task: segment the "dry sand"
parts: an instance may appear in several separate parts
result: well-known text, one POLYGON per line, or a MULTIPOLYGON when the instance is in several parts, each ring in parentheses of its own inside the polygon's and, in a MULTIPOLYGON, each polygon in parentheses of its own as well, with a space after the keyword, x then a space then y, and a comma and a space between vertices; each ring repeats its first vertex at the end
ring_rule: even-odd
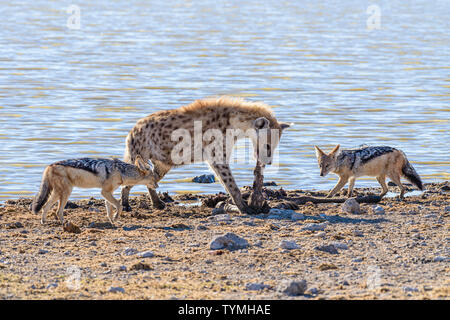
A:
MULTIPOLYGON (((30 199, 9 200, 0 206, 0 299, 290 299, 450 299, 450 252, 449 247, 450 183, 427 184, 425 193, 415 196, 408 196, 403 202, 393 198, 385 198, 378 204, 361 204, 361 214, 346 214, 341 211, 341 204, 316 204, 296 205, 292 199, 302 195, 324 196, 326 192, 287 191, 274 187, 264 190, 271 207, 291 207, 297 214, 287 211, 251 216, 234 213, 212 215, 212 208, 219 200, 228 199, 226 195, 184 195, 171 198, 166 195, 167 206, 165 210, 152 210, 148 198, 143 196, 132 199, 133 212, 124 212, 113 228, 108 222, 102 200, 91 199, 70 203, 64 218, 75 226, 75 230, 67 231, 50 215, 46 225, 40 225, 40 218, 29 211, 30 199), (212 250, 210 246, 213 238, 228 233, 232 233, 248 241, 248 248, 234 250, 222 249, 212 250), (283 292, 290 282, 306 280, 307 288, 301 295, 291 296, 283 292)), ((380 189, 357 189, 358 194, 379 193, 380 189)), ((396 192, 396 187, 390 187, 390 191, 396 192)))

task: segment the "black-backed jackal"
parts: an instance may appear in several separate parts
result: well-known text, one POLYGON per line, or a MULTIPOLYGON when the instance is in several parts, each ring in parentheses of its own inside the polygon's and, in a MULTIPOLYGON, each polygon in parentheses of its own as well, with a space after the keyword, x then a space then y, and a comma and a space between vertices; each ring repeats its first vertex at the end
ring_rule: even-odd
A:
POLYGON ((315 146, 316 154, 320 170, 320 176, 325 176, 330 172, 334 173, 339 176, 339 181, 327 196, 328 198, 334 196, 349 181, 348 192, 348 196, 351 197, 356 178, 362 176, 375 176, 383 189, 380 195, 382 197, 387 193, 388 189, 384 178, 389 177, 400 189, 400 198, 404 198, 405 189, 401 182, 400 178, 403 176, 419 189, 423 191, 423 186, 420 177, 409 162, 405 154, 400 150, 386 146, 380 146, 364 147, 356 149, 343 150, 339 152, 340 145, 337 145, 330 153, 326 154, 319 147, 315 146))
POLYGON ((100 188, 102 196, 105 198, 105 203, 108 217, 111 223, 120 215, 122 208, 120 202, 113 197, 113 192, 120 186, 131 186, 139 184, 146 185, 150 185, 156 188, 157 184, 152 170, 149 165, 145 163, 141 157, 137 157, 135 161, 135 165, 126 163, 116 159, 99 159, 87 158, 66 160, 54 163, 46 167, 43 175, 39 193, 36 196, 32 205, 32 211, 37 215, 42 208, 42 214, 41 223, 45 223, 48 210, 59 200, 59 204, 57 213, 59 219, 63 224, 63 210, 74 187, 87 188, 100 188), (117 209, 113 216, 112 205, 117 209))

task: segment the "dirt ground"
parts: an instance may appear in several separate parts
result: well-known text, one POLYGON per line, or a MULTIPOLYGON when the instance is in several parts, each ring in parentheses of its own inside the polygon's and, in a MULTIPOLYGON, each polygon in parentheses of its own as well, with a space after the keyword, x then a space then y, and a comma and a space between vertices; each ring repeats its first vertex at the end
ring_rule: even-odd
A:
MULTIPOLYGON (((326 192, 286 191, 276 186, 264 188, 270 207, 296 210, 274 212, 252 216, 232 212, 214 215, 213 208, 220 200, 229 200, 226 195, 182 195, 171 197, 165 194, 166 210, 153 210, 146 195, 134 198, 130 201, 134 211, 123 213, 114 226, 108 224, 103 200, 89 199, 69 203, 64 218, 73 224, 71 230, 65 229, 50 215, 46 225, 40 225, 40 218, 29 211, 31 199, 8 200, 0 206, 0 299, 449 299, 450 295, 450 220, 449 182, 426 184, 426 191, 416 196, 407 196, 403 202, 395 198, 386 198, 377 204, 361 204, 361 214, 342 213, 341 203, 297 205, 296 198, 307 195, 324 196, 326 192), (238 250, 221 249, 211 250, 211 243, 217 236, 232 233, 248 241, 248 246, 238 250), (289 295, 284 291, 291 281, 305 280, 308 288, 298 296, 289 295)), ((359 194, 380 193, 379 189, 355 189, 359 194)), ((396 187, 391 186, 390 191, 397 192, 396 187)), ((247 187, 243 195, 250 194, 247 187)))

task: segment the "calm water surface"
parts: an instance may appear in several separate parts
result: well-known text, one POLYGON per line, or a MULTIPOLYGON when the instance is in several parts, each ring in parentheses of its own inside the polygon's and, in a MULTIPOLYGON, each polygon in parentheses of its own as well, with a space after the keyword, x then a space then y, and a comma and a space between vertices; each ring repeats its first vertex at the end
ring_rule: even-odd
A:
MULTIPOLYGON (((377 1, 380 11, 380 30, 368 30, 366 22, 370 15, 365 12, 373 1, 251 1, 76 1, 81 13, 81 29, 74 30, 67 27, 69 2, 36 1, 1 1, 0 38, 0 200, 32 195, 38 190, 43 169, 48 164, 62 159, 88 156, 123 157, 125 136, 138 119, 158 110, 174 108, 204 97, 223 95, 239 96, 254 101, 263 101, 273 106, 279 120, 293 122, 295 126, 284 134, 281 142, 279 166, 266 173, 266 180, 273 180, 287 188, 331 188, 336 182, 336 176, 320 178, 313 147, 316 143, 326 149, 338 143, 345 147, 373 144, 390 145, 404 150, 425 182, 448 180, 450 176, 449 144, 450 78, 450 1, 377 1)), ((210 171, 206 165, 198 164, 175 169, 160 183, 160 191, 181 192, 215 192, 223 190, 220 184, 204 185, 187 182, 192 177, 210 171)), ((252 184, 252 164, 241 157, 232 167, 239 186, 252 184)), ((100 196, 96 190, 74 190, 73 198, 100 196)), ((375 179, 359 179, 356 186, 377 185, 375 179)), ((246 145, 240 144, 236 155, 241 155, 246 145)), ((146 191, 143 187, 132 189, 137 193, 146 191)))

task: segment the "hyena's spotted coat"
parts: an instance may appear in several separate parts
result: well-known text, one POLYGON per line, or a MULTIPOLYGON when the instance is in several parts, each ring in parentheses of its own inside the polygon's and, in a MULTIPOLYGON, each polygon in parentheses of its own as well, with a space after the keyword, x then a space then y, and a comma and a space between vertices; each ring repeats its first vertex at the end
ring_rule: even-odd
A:
MULTIPOLYGON (((257 151, 256 156, 265 164, 270 164, 273 151, 277 145, 283 129, 290 126, 286 124, 278 122, 270 108, 265 104, 248 102, 241 99, 222 97, 221 98, 198 100, 186 106, 176 109, 165 111, 159 111, 139 120, 129 133, 126 140, 125 162, 132 163, 138 154, 145 160, 151 160, 154 166, 154 171, 158 181, 173 167, 181 165, 173 161, 172 153, 181 140, 172 141, 172 133, 176 130, 182 129, 189 133, 192 138, 191 144, 192 148, 190 163, 198 162, 198 149, 195 149, 195 123, 201 123, 201 135, 210 129, 218 130, 225 139, 228 129, 241 130, 245 132, 254 128, 256 135, 252 140, 255 151, 259 136, 265 133, 267 142, 264 146, 267 156, 263 160, 257 151), (272 140, 271 132, 277 129, 278 137, 272 140)), ((227 161, 227 156, 225 161, 218 161, 204 160, 210 165, 241 212, 247 212, 251 211, 242 199, 240 191, 236 184, 227 161)), ((154 188, 148 187, 149 194, 155 207, 160 209, 164 208, 164 204, 159 198, 154 188)), ((128 198, 131 187, 124 187, 122 191, 122 204, 125 210, 130 210, 128 198)), ((226 145, 226 141, 223 141, 223 155, 230 154, 230 149, 226 145)), ((202 139, 202 150, 211 142, 202 139)), ((233 143, 238 139, 244 137, 240 136, 233 139, 233 143)))

